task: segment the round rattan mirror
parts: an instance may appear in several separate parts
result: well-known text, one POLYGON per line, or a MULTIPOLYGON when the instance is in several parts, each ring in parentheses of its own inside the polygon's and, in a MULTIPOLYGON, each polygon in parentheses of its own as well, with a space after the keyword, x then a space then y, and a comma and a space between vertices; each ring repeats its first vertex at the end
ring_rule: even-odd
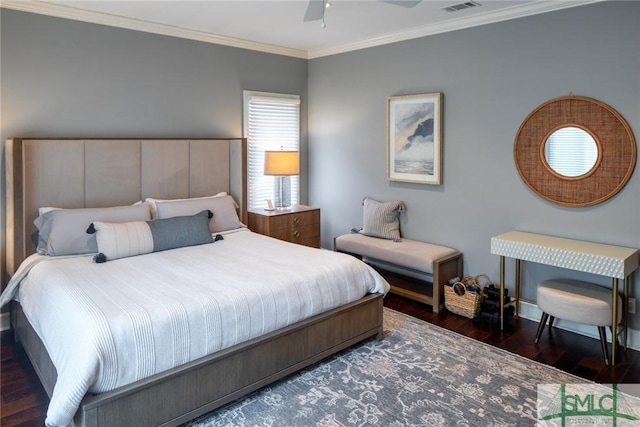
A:
POLYGON ((634 136, 627 122, 613 108, 595 99, 571 95, 553 99, 544 103, 531 112, 523 122, 515 138, 514 157, 519 174, 525 183, 538 195, 551 202, 566 206, 579 207, 598 204, 612 197, 623 188, 633 173, 636 161, 636 144, 634 136), (564 169, 580 164, 576 169, 564 169))

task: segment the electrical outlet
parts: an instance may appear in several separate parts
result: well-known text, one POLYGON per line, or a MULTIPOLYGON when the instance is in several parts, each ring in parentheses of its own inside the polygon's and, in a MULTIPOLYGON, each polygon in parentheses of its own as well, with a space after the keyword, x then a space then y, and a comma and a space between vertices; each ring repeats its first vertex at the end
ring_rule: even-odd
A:
POLYGON ((628 312, 631 314, 635 314, 636 312, 636 302, 635 298, 629 298, 628 301, 629 308, 628 306, 628 312))

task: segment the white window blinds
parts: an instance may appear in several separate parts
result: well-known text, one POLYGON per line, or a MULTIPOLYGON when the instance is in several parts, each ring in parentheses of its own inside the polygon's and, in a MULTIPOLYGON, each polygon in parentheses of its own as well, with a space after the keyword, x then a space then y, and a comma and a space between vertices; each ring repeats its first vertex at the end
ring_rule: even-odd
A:
POLYGON ((545 143, 544 150, 544 156, 549 166, 556 172, 561 175, 569 177, 575 177, 580 176, 590 171, 596 163, 598 158, 598 147, 592 136, 581 128, 568 126, 561 128, 553 132, 548 138, 545 143))
MULTIPOLYGON (((269 150, 286 150, 299 151, 300 127, 300 97, 296 95, 288 95, 248 91, 244 91, 244 136, 248 142, 248 209, 259 209, 267 206, 266 199, 275 200, 275 176, 264 176, 264 151, 269 150)), ((293 204, 299 203, 299 176, 291 176, 291 200, 293 204)))

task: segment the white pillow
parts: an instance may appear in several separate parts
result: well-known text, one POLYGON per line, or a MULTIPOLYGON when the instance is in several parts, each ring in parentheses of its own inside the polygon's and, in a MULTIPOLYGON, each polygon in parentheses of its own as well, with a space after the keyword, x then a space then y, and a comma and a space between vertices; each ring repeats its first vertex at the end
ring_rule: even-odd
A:
MULTIPOLYGON (((42 215, 53 210, 58 210, 63 208, 45 206, 47 207, 39 207, 38 211, 38 215, 42 215)), ((145 201, 138 201, 134 203, 133 202, 132 206, 140 205, 145 203, 145 201)))
POLYGON ((154 243, 152 234, 149 226, 146 221, 138 221, 122 223, 111 223, 96 221, 93 225, 97 242, 98 252, 101 253, 109 260, 149 253, 153 252, 154 243))
POLYGON ((182 247, 210 243, 214 241, 209 230, 209 211, 204 210, 194 215, 147 221, 139 221, 123 223, 110 223, 98 221, 92 223, 91 232, 95 233, 98 251, 103 256, 96 257, 96 262, 100 262, 182 247))
POLYGON ((86 232, 90 224, 95 221, 105 221, 117 223, 135 221, 143 221, 151 219, 149 206, 145 204, 140 205, 99 208, 67 209, 52 209, 36 218, 34 222, 38 230, 38 239, 37 252, 46 255, 54 256, 95 253, 97 252, 97 245, 94 237, 86 232))
POLYGON ((203 210, 209 210, 214 214, 210 221, 210 230, 213 234, 228 230, 238 229, 245 226, 240 222, 237 211, 238 206, 232 196, 227 195, 202 198, 198 198, 181 200, 161 201, 156 201, 155 203, 157 214, 157 218, 169 218, 179 216, 192 215, 203 210))
POLYGON ((158 218, 156 202, 174 202, 183 201, 204 199, 208 199, 214 197, 220 197, 225 196, 229 193, 225 192, 220 192, 216 194, 211 196, 196 197, 194 198, 170 199, 166 199, 146 198, 144 202, 148 203, 150 207, 151 211, 152 219, 156 219, 158 218))
POLYGON ((39 216, 51 211, 60 209, 62 208, 52 207, 40 207, 38 210, 38 214, 39 216))

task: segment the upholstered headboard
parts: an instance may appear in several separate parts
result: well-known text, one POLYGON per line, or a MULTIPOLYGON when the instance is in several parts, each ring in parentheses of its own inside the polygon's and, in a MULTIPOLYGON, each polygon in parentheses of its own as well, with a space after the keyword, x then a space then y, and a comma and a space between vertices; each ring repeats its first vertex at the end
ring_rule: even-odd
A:
POLYGON ((246 139, 109 139, 13 138, 6 141, 5 157, 6 161, 7 249, 7 272, 12 275, 22 261, 35 250, 33 237, 36 231, 33 221, 37 216, 39 207, 48 206, 66 208, 101 207, 127 205, 150 197, 164 199, 196 197, 210 195, 225 191, 233 195, 240 206, 240 219, 247 222, 246 163, 246 139))

